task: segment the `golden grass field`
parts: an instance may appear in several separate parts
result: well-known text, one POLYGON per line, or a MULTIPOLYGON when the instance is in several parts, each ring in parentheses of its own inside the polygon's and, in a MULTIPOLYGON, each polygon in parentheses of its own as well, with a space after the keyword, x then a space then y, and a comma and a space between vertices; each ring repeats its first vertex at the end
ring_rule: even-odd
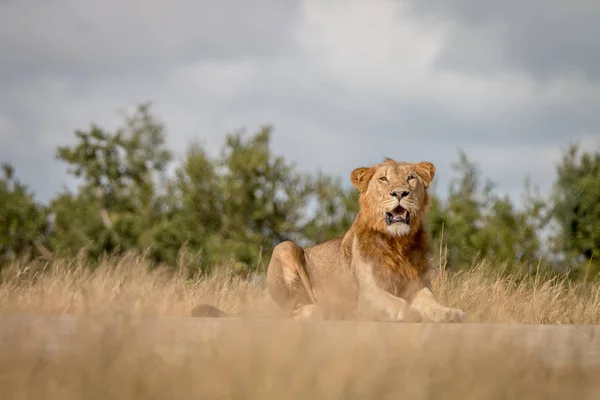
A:
POLYGON ((270 300, 262 278, 244 280, 222 271, 209 276, 188 280, 185 267, 177 274, 161 268, 150 271, 143 256, 129 255, 103 261, 97 269, 86 268, 84 259, 43 264, 16 262, 3 269, 0 291, 0 399, 183 399, 194 398, 261 399, 321 398, 334 399, 372 398, 377 399, 415 398, 419 399, 600 398, 600 365, 587 363, 590 347, 564 328, 546 343, 543 335, 527 340, 537 346, 524 346, 518 324, 546 324, 561 325, 594 325, 600 322, 600 283, 574 283, 541 275, 525 280, 491 274, 484 264, 467 273, 437 274, 433 287, 442 303, 465 310, 468 324, 456 325, 292 321, 277 319, 277 309, 270 300), (60 352, 36 347, 42 340, 60 341, 61 333, 53 325, 34 321, 58 321, 48 316, 79 316, 76 332, 63 341, 60 352), (226 311, 241 312, 248 318, 219 320, 180 318, 189 316, 194 306, 208 302, 226 311), (23 315, 41 317, 11 328, 10 318, 23 315), (560 362, 548 362, 559 349, 563 355, 560 362))

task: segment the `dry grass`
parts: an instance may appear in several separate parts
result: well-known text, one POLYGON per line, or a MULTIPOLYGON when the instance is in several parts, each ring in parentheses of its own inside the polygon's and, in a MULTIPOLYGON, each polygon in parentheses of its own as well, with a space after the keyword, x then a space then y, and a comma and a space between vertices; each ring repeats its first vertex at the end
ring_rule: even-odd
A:
MULTIPOLYGON (((163 399, 205 398, 247 399, 264 398, 445 398, 477 399, 486 398, 597 398, 600 394, 599 365, 585 365, 587 347, 576 337, 546 344, 539 342, 536 350, 523 345, 514 333, 504 334, 462 327, 459 334, 448 327, 428 325, 427 332, 399 324, 272 322, 264 326, 224 321, 174 318, 148 323, 148 316, 186 317, 198 303, 211 303, 225 310, 260 315, 275 312, 261 279, 249 281, 222 273, 189 281, 184 273, 173 274, 163 268, 149 272, 143 257, 133 255, 105 261, 93 271, 85 266, 85 260, 57 261, 49 265, 16 263, 2 270, 0 297, 0 391, 2 399, 148 398, 163 399), (41 316, 69 315, 87 317, 68 334, 53 326, 37 322, 1 326, 13 316, 25 314, 41 316), (571 355, 561 363, 548 363, 548 356, 559 347, 571 355), (38 344, 50 339, 62 344, 59 350, 43 350, 38 344)), ((541 276, 526 280, 494 276, 481 266, 468 273, 438 276, 433 285, 442 303, 465 310, 471 322, 494 322, 516 324, 597 324, 600 320, 600 283, 574 284, 541 276)))
MULTIPOLYGON (((16 262, 1 271, 0 300, 0 314, 24 313, 42 315, 93 315, 119 312, 127 314, 165 316, 189 316, 192 308, 199 303, 209 303, 228 311, 252 314, 269 314, 277 311, 269 298, 262 276, 246 280, 229 274, 227 268, 209 276, 188 280, 186 264, 175 275, 166 269, 149 270, 145 258, 131 254, 117 259, 107 259, 93 270, 87 267, 82 259, 69 262, 63 260, 48 264, 31 264, 16 262)), ((564 279, 546 277, 541 274, 529 279, 520 279, 516 277, 501 277, 493 273, 483 264, 468 272, 453 274, 438 274, 433 283, 436 294, 442 303, 464 310, 468 314, 469 322, 484 322, 534 324, 600 324, 600 283, 570 283, 564 279)))
POLYGON ((119 258, 110 258, 103 261, 94 269, 89 268, 83 259, 70 262, 62 260, 49 264, 29 264, 16 262, 2 271, 2 284, 0 288, 0 313, 28 313, 40 315, 94 315, 119 312, 125 314, 167 316, 189 316, 192 308, 199 303, 211 303, 230 311, 252 308, 264 303, 267 295, 261 282, 253 283, 228 273, 225 267, 222 272, 192 280, 187 278, 187 264, 176 273, 166 268, 149 269, 143 257, 131 254, 119 258))

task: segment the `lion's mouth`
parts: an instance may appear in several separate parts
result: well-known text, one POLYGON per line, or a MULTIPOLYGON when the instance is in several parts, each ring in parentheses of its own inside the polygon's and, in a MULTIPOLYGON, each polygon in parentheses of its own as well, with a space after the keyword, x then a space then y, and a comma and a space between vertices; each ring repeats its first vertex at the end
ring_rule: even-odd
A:
POLYGON ((386 213, 386 221, 387 225, 391 225, 395 223, 404 223, 410 226, 410 212, 402 207, 400 204, 396 208, 386 213))

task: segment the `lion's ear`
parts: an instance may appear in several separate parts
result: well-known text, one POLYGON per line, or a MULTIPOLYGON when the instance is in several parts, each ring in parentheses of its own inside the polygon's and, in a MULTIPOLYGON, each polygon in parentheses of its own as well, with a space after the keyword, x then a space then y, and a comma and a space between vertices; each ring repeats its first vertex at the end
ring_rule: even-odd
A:
POLYGON ((435 175, 436 169, 432 163, 428 162, 421 162, 416 164, 415 169, 417 173, 423 180, 426 188, 428 188, 435 175))
POLYGON ((352 171, 351 176, 351 181, 354 186, 358 188, 360 192, 364 192, 367 188, 368 184, 370 180, 373 176, 375 172, 375 168, 360 167, 362 168, 357 168, 352 171))

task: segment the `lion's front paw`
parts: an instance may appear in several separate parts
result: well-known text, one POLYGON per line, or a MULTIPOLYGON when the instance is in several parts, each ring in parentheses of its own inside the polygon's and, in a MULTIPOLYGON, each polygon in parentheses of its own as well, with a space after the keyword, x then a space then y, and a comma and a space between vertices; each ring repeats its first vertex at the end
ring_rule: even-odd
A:
POLYGON ((448 308, 447 313, 447 318, 446 322, 463 322, 466 317, 466 313, 461 310, 458 309, 448 308))
POLYGON ((456 323, 461 322, 465 319, 466 315, 462 310, 445 307, 436 307, 427 311, 426 319, 431 322, 448 323, 456 323))
POLYGON ((395 314, 392 318, 393 321, 400 322, 416 323, 422 321, 422 317, 420 311, 412 307, 407 307, 401 310, 397 310, 394 314, 395 314))
POLYGON ((301 306, 297 308, 293 311, 293 319, 303 319, 322 320, 324 319, 324 315, 319 307, 311 304, 312 305, 307 305, 301 306))
POLYGON ((408 322, 420 322, 422 321, 422 317, 420 312, 416 309, 412 307, 408 307, 407 311, 406 312, 406 317, 405 321, 408 322))

